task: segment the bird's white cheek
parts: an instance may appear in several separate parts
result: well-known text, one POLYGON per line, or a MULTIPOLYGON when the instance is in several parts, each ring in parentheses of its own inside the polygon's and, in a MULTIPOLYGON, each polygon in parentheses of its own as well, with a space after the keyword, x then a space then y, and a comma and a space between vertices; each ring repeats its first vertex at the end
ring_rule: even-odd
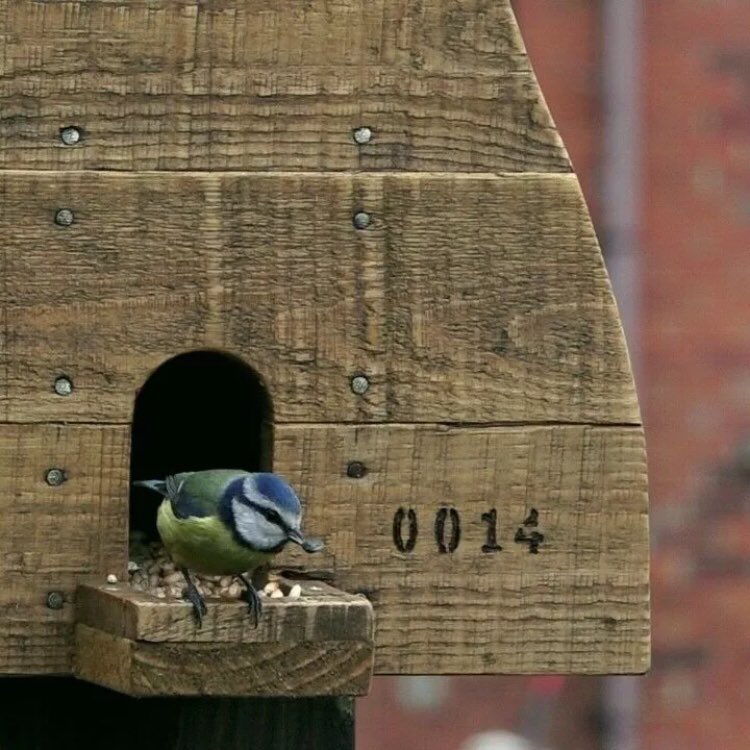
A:
POLYGON ((277 525, 271 523, 263 516, 235 499, 232 504, 236 529, 239 536, 248 544, 257 549, 270 549, 279 545, 287 538, 277 525))

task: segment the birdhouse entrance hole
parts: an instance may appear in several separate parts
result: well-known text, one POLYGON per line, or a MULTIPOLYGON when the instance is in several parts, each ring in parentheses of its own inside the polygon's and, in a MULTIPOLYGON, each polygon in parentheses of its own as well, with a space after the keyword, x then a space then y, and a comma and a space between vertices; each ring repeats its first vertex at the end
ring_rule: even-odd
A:
MULTIPOLYGON (((270 470, 272 461, 272 406, 270 396, 258 373, 239 358, 216 351, 197 351, 179 355, 165 362, 151 374, 136 398, 133 418, 130 475, 131 480, 160 479, 169 474, 213 468, 234 468, 252 471, 270 470)), ((160 499, 148 490, 134 487, 131 491, 130 514, 130 532, 143 532, 150 541, 158 539, 155 523, 156 512, 160 499)))

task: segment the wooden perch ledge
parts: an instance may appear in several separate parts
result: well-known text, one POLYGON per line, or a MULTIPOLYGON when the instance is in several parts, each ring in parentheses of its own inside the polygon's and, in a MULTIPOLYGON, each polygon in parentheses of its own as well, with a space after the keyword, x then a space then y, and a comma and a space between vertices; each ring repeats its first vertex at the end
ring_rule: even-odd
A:
POLYGON ((365 695, 369 690, 374 660, 374 614, 370 602, 361 595, 351 595, 318 581, 301 581, 302 593, 300 599, 266 599, 258 628, 253 628, 245 603, 210 600, 202 628, 197 629, 189 603, 160 599, 124 585, 80 586, 77 590, 75 676, 133 696, 168 695, 263 696, 288 696, 365 695))

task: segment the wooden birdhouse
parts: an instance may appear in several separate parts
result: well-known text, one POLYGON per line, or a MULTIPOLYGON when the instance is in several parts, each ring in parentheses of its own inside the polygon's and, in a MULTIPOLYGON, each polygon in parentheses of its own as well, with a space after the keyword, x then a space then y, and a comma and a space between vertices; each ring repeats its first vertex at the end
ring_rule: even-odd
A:
POLYGON ((134 695, 354 695, 366 693, 372 673, 640 673, 650 664, 646 465, 643 431, 620 321, 580 185, 537 85, 508 0, 93 0, 86 2, 7 0, 2 19, 0 150, 3 243, 0 342, 0 545, 0 671, 9 675, 72 675, 134 695), (288 549, 277 562, 283 592, 300 581, 302 596, 269 600, 257 631, 240 602, 211 600, 204 628, 196 629, 188 603, 134 588, 131 542, 154 540, 155 499, 130 490, 132 480, 218 466, 273 470, 289 480, 305 503, 305 528, 327 544, 317 556, 288 549))

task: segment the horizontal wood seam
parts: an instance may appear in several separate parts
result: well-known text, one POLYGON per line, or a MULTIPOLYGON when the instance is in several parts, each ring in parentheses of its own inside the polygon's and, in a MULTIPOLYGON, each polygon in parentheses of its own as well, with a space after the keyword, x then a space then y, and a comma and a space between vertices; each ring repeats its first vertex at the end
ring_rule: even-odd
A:
POLYGON ((0 174, 19 176, 58 173, 67 179, 78 176, 105 175, 139 178, 147 176, 162 177, 172 175, 219 178, 223 175, 235 177, 245 175, 255 178, 262 177, 286 178, 301 177, 309 178, 314 176, 325 177, 397 177, 411 179, 437 178, 486 180, 493 179, 529 180, 544 178, 556 180, 562 178, 578 182, 577 173, 570 171, 548 172, 527 171, 523 172, 467 172, 396 170, 332 170, 258 170, 242 169, 198 170, 194 169, 186 170, 174 169, 154 170, 110 169, 10 169, 0 167, 0 174))
MULTIPOLYGON (((420 427, 424 428, 467 429, 516 428, 580 428, 584 427, 622 429, 643 429, 643 422, 603 422, 529 421, 471 422, 423 422, 357 421, 338 420, 329 422, 321 421, 275 421, 274 426, 287 428, 294 427, 307 428, 312 427, 331 428, 339 425, 349 427, 365 427, 384 426, 398 428, 420 427)), ((87 427, 114 428, 131 427, 132 421, 113 422, 107 421, 52 421, 40 420, 18 421, 1 420, 0 426, 32 426, 39 425, 53 427, 87 427)))

